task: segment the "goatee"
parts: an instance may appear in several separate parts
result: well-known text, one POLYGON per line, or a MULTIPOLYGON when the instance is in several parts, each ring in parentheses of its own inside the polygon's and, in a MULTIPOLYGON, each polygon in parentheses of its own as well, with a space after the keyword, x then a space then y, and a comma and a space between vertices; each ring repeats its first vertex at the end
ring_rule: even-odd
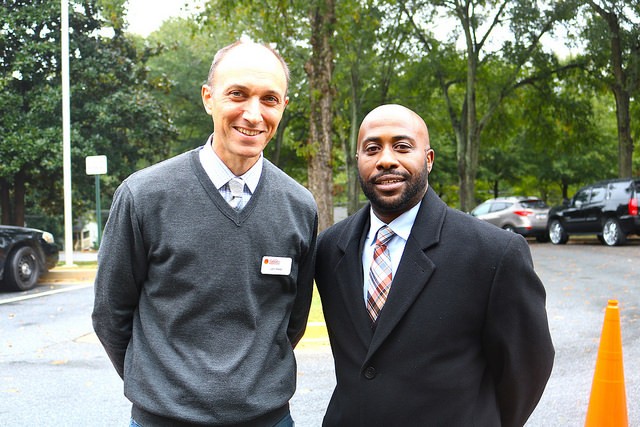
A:
POLYGON ((384 171, 365 182, 360 174, 358 176, 363 192, 371 203, 375 210, 386 213, 405 212, 417 204, 423 197, 428 184, 428 169, 426 163, 420 174, 416 176, 411 180, 409 174, 396 172, 390 170, 384 171), (377 179, 385 175, 394 176, 400 176, 406 180, 407 186, 397 199, 387 199, 376 192, 375 183, 377 179))

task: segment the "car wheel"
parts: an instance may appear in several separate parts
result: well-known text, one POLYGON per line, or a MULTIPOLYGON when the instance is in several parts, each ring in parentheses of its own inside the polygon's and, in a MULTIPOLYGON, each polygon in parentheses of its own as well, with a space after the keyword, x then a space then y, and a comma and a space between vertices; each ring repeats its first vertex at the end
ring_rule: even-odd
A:
POLYGON ((608 218, 605 222, 602 233, 603 243, 609 246, 613 246, 622 244, 626 239, 623 233, 617 220, 613 218, 608 218))
POLYGON ((554 220, 550 223, 549 230, 549 237, 550 241, 554 244, 565 244, 568 240, 568 236, 562 225, 559 220, 554 220))
POLYGON ((514 234, 516 230, 515 229, 512 225, 506 225, 502 227, 504 228, 503 229, 510 232, 514 232, 514 234))
POLYGON ((33 288, 36 284, 40 275, 40 263, 38 262, 37 255, 33 248, 26 246, 18 249, 9 255, 5 269, 5 275, 4 279, 6 287, 10 290, 23 291, 33 288))
POLYGON ((536 241, 540 243, 545 243, 549 242, 549 236, 546 232, 545 234, 541 234, 536 236, 536 241))

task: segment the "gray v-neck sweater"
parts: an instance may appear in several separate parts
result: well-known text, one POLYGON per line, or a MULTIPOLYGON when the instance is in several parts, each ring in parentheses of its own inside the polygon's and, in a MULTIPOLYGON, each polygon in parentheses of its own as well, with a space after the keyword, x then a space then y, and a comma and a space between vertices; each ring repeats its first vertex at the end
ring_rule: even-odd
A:
POLYGON ((311 301, 317 226, 317 209, 311 193, 265 159, 260 181, 248 204, 239 212, 232 209, 211 182, 198 159, 198 150, 193 150, 140 171, 127 178, 116 191, 101 245, 95 287, 94 328, 117 371, 124 380, 125 394, 134 404, 133 417, 142 424, 153 415, 175 421, 213 425, 244 422, 265 417, 286 406, 295 389, 296 371, 293 348, 303 334, 311 301), (264 256, 292 260, 291 271, 284 275, 262 274, 264 256))

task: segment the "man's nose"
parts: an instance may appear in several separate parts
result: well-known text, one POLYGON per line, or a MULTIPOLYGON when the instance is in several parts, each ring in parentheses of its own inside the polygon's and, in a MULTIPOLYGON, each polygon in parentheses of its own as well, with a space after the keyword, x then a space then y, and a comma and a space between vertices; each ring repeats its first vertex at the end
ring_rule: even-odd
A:
POLYGON ((259 98, 250 98, 247 102, 244 110, 243 117, 246 120, 252 123, 258 123, 262 121, 261 106, 259 98))
POLYGON ((398 166, 398 162, 395 151, 394 152, 393 147, 386 146, 381 149, 378 159, 376 163, 376 168, 382 170, 395 168, 398 166))

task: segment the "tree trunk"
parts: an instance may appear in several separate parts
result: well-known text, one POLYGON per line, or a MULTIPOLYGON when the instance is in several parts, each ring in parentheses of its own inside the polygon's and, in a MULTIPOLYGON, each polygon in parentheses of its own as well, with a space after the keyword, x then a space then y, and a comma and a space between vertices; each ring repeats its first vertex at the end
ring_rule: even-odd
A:
POLYGON ((622 49, 620 35, 620 29, 618 21, 611 16, 607 18, 611 32, 611 55, 612 69, 615 80, 612 89, 616 103, 616 111, 618 138, 618 169, 619 177, 624 178, 632 176, 633 139, 631 135, 630 118, 630 96, 629 92, 626 88, 626 79, 625 72, 623 68, 622 49))
POLYGON ((319 231, 323 230, 333 224, 333 175, 331 154, 332 150, 332 112, 333 92, 331 84, 333 72, 333 54, 331 42, 335 20, 335 9, 334 0, 316 1, 311 7, 310 11, 312 56, 305 65, 305 70, 309 78, 310 94, 310 143, 308 170, 308 180, 309 188, 318 203, 319 231))
POLYGON ((358 175, 357 162, 355 156, 357 148, 357 139, 359 127, 360 101, 358 93, 359 82, 357 71, 351 69, 351 94, 350 129, 349 136, 345 150, 345 155, 347 178, 347 211, 348 215, 355 213, 359 207, 359 199, 360 189, 358 175))
POLYGON ((14 188, 14 204, 13 221, 13 225, 21 226, 25 226, 25 182, 26 180, 24 172, 19 172, 15 175, 14 188))
POLYGON ((563 202, 565 200, 569 200, 568 194, 569 182, 567 179, 563 178, 561 180, 561 190, 563 202))
POLYGON ((288 124, 290 120, 290 114, 285 110, 282 118, 279 124, 277 133, 273 139, 275 146, 273 153, 270 160, 277 166, 280 167, 280 160, 285 131, 288 124))
POLYGON ((628 91, 620 91, 621 93, 614 91, 616 100, 616 111, 618 135, 618 143, 619 147, 618 154, 619 178, 625 178, 633 176, 632 158, 634 149, 634 144, 631 133, 630 122, 630 97, 628 91))
POLYGON ((473 87, 466 89, 473 94, 467 96, 467 100, 466 105, 463 109, 462 114, 464 126, 456 131, 456 135, 458 143, 458 148, 457 155, 460 184, 459 194, 460 198, 460 209, 466 212, 470 211, 476 205, 475 196, 475 181, 477 174, 479 157, 480 137, 480 131, 475 114, 475 82, 473 87), (469 108, 470 103, 474 104, 469 108))
POLYGON ((630 94, 627 85, 627 79, 623 63, 622 31, 620 25, 618 16, 615 11, 606 10, 593 1, 588 2, 595 11, 606 22, 610 32, 611 64, 611 70, 615 80, 611 87, 613 93, 616 101, 616 112, 618 136, 618 173, 621 178, 631 177, 633 172, 632 167, 633 145, 630 123, 630 94))
POLYGON ((466 164, 460 176, 460 188, 459 192, 460 200, 460 209, 465 212, 470 211, 475 205, 474 201, 475 183, 475 174, 471 172, 470 165, 466 164))
POLYGON ((465 101, 461 118, 464 130, 463 134, 464 142, 462 150, 458 152, 458 157, 460 177, 460 197, 461 211, 470 211, 475 205, 475 180, 477 175, 480 134, 478 126, 476 96, 476 81, 478 65, 478 56, 477 47, 471 33, 471 20, 466 9, 465 12, 458 15, 465 32, 467 58, 466 91, 465 101))
POLYGON ((9 184, 6 179, 0 177, 0 209, 2 213, 1 221, 0 223, 8 225, 12 223, 11 219, 12 217, 11 212, 10 193, 10 189, 9 184))

